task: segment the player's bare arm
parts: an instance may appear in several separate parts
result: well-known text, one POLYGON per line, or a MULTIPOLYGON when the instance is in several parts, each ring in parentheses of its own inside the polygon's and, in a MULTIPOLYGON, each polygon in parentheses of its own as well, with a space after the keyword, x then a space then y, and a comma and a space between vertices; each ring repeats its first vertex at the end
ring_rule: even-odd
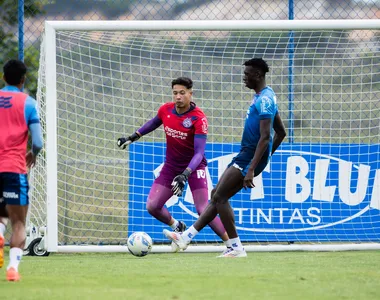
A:
POLYGON ((26 164, 27 168, 31 168, 35 166, 36 162, 37 156, 42 148, 43 146, 42 135, 41 130, 41 126, 39 122, 36 122, 29 125, 29 129, 32 140, 32 145, 31 149, 26 155, 26 164))
POLYGON ((273 126, 275 133, 273 140, 272 152, 271 155, 275 152, 286 136, 286 132, 285 127, 281 118, 278 112, 277 112, 274 119, 273 126))
POLYGON ((254 172, 259 163, 268 147, 270 140, 271 123, 271 119, 269 117, 268 119, 264 119, 260 121, 260 138, 256 148, 254 156, 250 164, 247 174, 244 179, 243 186, 243 187, 248 188, 252 188, 255 186, 253 182, 254 174, 254 172))

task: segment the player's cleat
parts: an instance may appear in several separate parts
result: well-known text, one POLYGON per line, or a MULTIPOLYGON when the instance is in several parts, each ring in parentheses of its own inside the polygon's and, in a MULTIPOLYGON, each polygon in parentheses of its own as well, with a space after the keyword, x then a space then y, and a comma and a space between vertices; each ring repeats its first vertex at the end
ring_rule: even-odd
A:
POLYGON ((180 249, 175 242, 172 241, 171 244, 171 251, 174 253, 176 253, 180 251, 180 249))
POLYGON ((226 249, 222 252, 223 253, 217 256, 218 258, 223 257, 224 257, 225 254, 234 249, 231 247, 226 247, 226 249))
MULTIPOLYGON (((173 231, 178 232, 183 232, 185 231, 187 227, 185 223, 183 221, 179 221, 177 228, 173 231)), ((178 246, 173 242, 172 241, 171 246, 172 252, 178 252, 180 250, 178 246)))
POLYGON ((5 241, 4 237, 0 235, 0 267, 1 269, 4 263, 4 247, 5 241))
POLYGON ((188 247, 189 243, 185 242, 183 239, 182 235, 179 233, 170 231, 166 229, 164 229, 163 232, 165 236, 177 245, 180 250, 184 250, 188 247))
POLYGON ((19 281, 20 279, 20 275, 12 266, 11 268, 7 270, 6 275, 6 280, 9 281, 19 281))
POLYGON ((244 249, 242 250, 238 250, 231 248, 227 248, 227 250, 226 250, 219 256, 217 257, 226 258, 236 258, 247 257, 246 251, 244 249))

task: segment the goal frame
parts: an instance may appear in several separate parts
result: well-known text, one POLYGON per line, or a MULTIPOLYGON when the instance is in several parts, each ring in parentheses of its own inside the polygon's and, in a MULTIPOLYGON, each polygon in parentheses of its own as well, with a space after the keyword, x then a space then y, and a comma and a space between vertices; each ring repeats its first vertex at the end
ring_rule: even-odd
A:
MULTIPOLYGON (((380 20, 372 19, 347 19, 344 20, 247 20, 179 21, 168 20, 158 21, 45 21, 44 35, 45 61, 46 99, 50 99, 46 103, 46 164, 47 168, 46 189, 46 212, 47 217, 45 241, 45 246, 49 252, 128 252, 127 246, 58 246, 58 218, 57 153, 57 92, 56 69, 56 30, 94 31, 160 31, 164 30, 177 31, 225 31, 258 30, 262 31, 281 30, 287 31, 298 30, 353 30, 380 29, 380 20)), ((380 243, 351 243, 346 244, 313 244, 271 245, 249 245, 244 248, 248 251, 334 251, 357 250, 380 250, 380 243)), ((222 251, 223 246, 201 245, 197 246, 190 246, 186 252, 209 252, 222 251)), ((171 246, 153 246, 153 252, 171 252, 171 246)))

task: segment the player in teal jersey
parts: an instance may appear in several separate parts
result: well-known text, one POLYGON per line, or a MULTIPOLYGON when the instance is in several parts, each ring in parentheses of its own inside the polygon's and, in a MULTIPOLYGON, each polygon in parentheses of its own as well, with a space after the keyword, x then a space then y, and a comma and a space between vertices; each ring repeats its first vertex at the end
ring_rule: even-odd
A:
POLYGON ((218 213, 230 239, 231 248, 226 249, 219 257, 245 257, 246 253, 238 236, 235 225, 234 214, 228 200, 243 188, 254 188, 254 177, 259 175, 264 169, 268 163, 271 156, 276 150, 286 136, 285 128, 278 112, 275 93, 270 87, 266 85, 265 75, 270 70, 267 64, 262 58, 254 58, 245 62, 244 78, 244 82, 247 88, 252 89, 256 92, 248 109, 243 132, 240 152, 233 159, 221 177, 218 183, 212 192, 211 200, 206 208, 195 223, 188 229, 182 233, 178 233, 164 230, 164 234, 171 240, 177 244, 180 249, 186 249, 188 245, 195 235, 209 223, 218 213))

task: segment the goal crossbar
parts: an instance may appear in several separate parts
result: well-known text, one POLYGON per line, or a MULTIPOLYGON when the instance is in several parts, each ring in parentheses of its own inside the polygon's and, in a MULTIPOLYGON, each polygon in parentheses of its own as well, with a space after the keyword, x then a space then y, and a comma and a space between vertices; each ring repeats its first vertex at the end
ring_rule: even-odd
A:
POLYGON ((45 21, 45 27, 50 26, 56 30, 98 31, 96 30, 107 31, 163 31, 167 30, 184 31, 224 31, 259 30, 263 31, 282 30, 344 30, 355 29, 359 30, 380 28, 380 19, 358 19, 352 20, 342 19, 340 20, 204 20, 200 21, 194 20, 183 21, 173 20, 159 20, 137 21, 45 21))

